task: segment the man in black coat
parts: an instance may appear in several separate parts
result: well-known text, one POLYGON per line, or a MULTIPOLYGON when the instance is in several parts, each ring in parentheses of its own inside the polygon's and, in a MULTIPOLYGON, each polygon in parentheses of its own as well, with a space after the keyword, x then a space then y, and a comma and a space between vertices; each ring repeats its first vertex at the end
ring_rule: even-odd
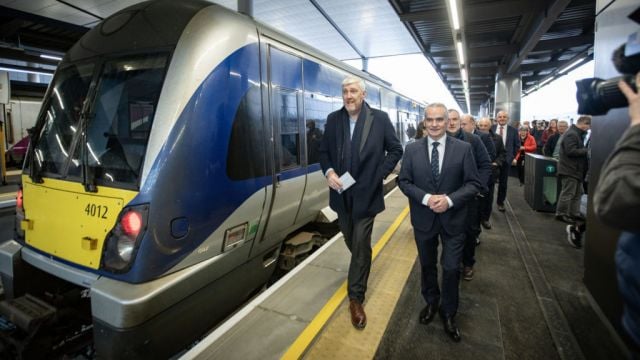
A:
POLYGON ((371 264, 371 234, 375 215, 384 210, 383 180, 391 173, 402 156, 403 150, 388 116, 385 112, 370 108, 364 100, 367 94, 364 81, 356 77, 347 77, 342 83, 343 108, 328 115, 324 134, 319 150, 320 162, 330 188, 330 207, 337 212, 339 225, 351 254, 348 276, 348 291, 352 324, 358 329, 363 329, 366 325, 366 315, 362 305, 364 301, 371 264), (349 174, 356 182, 350 187, 346 188, 343 183, 349 174))
POLYGON ((465 238, 465 224, 467 217, 467 203, 476 196, 481 186, 477 169, 470 144, 446 135, 448 116, 446 107, 440 103, 430 103, 425 110, 425 123, 427 136, 407 145, 398 181, 399 187, 409 199, 412 223, 421 267, 422 284, 421 292, 427 304, 419 315, 419 321, 427 325, 436 315, 439 305, 445 331, 455 342, 460 341, 460 332, 454 320, 458 306, 458 289, 460 274, 459 270, 465 238), (441 267, 442 271, 442 302, 440 307, 441 292, 438 284, 437 265, 439 238, 442 243, 441 267))
MULTIPOLYGON (((472 145, 472 151, 477 168, 481 184, 481 188, 476 196, 467 203, 468 211, 465 234, 465 241, 462 260, 463 266, 463 278, 468 281, 473 279, 474 272, 473 268, 475 264, 475 250, 481 231, 479 212, 479 206, 480 198, 488 193, 488 186, 491 175, 491 164, 489 152, 481 137, 472 133, 473 118, 467 114, 460 116, 457 110, 448 109, 449 120, 449 124, 447 128, 447 135, 466 142, 472 145)), ((486 141, 492 141, 486 137, 486 141)))
POLYGON ((521 145, 518 131, 513 127, 508 125, 509 115, 504 111, 499 111, 496 117, 497 125, 492 126, 492 131, 501 137, 506 151, 506 160, 500 169, 499 180, 498 193, 496 201, 499 211, 503 212, 505 211, 504 202, 506 198, 507 191, 508 177, 511 164, 521 145))
POLYGON ((591 120, 590 116, 580 116, 576 124, 571 126, 561 138, 558 167, 558 172, 561 182, 561 190, 556 208, 556 219, 568 223, 572 223, 574 219, 581 219, 580 211, 580 202, 583 191, 582 184, 588 164, 587 154, 589 150, 583 145, 584 137, 590 128, 591 120))
POLYGON ((493 141, 495 148, 495 157, 491 157, 492 175, 490 179, 489 192, 487 196, 480 200, 480 215, 481 225, 486 229, 491 229, 492 225, 490 221, 490 217, 492 212, 492 206, 494 194, 495 183, 499 175, 499 170, 503 165, 506 160, 506 151, 501 137, 493 132, 491 129, 491 120, 487 117, 478 120, 478 131, 481 133, 486 133, 493 141))

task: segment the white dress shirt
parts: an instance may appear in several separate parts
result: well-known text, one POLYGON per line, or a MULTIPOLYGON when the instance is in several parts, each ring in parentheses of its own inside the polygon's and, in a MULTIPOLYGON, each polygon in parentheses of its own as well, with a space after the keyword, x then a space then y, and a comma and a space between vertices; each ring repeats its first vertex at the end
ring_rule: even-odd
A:
MULTIPOLYGON (((439 144, 436 146, 438 150, 438 155, 439 174, 442 175, 442 171, 444 155, 446 146, 447 135, 445 133, 441 138, 437 139, 432 139, 431 137, 427 137, 429 158, 431 163, 433 147, 432 144, 437 141, 439 144)), ((422 203, 423 205, 427 206, 429 200, 432 194, 428 193, 424 196, 422 203)), ((449 205, 449 208, 453 207, 453 203, 451 199, 445 194, 447 201, 449 205)))

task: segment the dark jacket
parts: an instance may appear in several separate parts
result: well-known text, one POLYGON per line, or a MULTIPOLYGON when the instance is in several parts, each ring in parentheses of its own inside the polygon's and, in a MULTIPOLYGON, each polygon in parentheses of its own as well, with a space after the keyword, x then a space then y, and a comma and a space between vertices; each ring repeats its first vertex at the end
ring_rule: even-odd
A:
POLYGON ((604 224, 626 231, 620 235, 615 256, 618 275, 618 285, 625 303, 623 318, 623 325, 636 343, 640 346, 640 222, 637 217, 640 212, 640 159, 640 126, 635 125, 626 131, 601 171, 601 175, 594 196, 594 209, 596 214, 604 224))
POLYGON ((398 185, 402 191, 409 199, 412 227, 425 232, 430 232, 437 216, 445 231, 452 236, 463 233, 466 227, 467 209, 466 205, 478 192, 481 186, 477 169, 470 144, 447 135, 441 175, 437 184, 433 178, 428 153, 428 139, 424 138, 407 145, 398 181, 398 185), (453 203, 453 207, 441 214, 436 214, 428 207, 422 204, 422 200, 427 193, 432 194, 446 194, 453 203))
POLYGON ((505 163, 506 159, 506 150, 504 146, 504 144, 501 137, 490 130, 489 133, 492 139, 495 146, 496 152, 496 157, 491 160, 496 163, 498 168, 499 168, 505 163))
POLYGON ((586 169, 587 169, 587 149, 583 143, 583 137, 586 131, 582 130, 575 125, 572 125, 563 135, 559 154, 558 175, 569 176, 579 180, 579 181, 583 181, 586 169))
MULTIPOLYGON (((353 219, 360 219, 366 217, 372 217, 385 209, 384 204, 382 182, 393 170, 402 156, 403 151, 387 113, 369 107, 365 102, 358 118, 352 139, 349 144, 351 150, 351 175, 357 181, 352 187, 340 194, 334 190, 330 190, 330 207, 341 216, 345 216, 346 212, 345 201, 346 197, 351 197, 352 203, 351 215, 353 219)), ((346 149, 345 145, 349 138, 349 115, 344 107, 339 110, 329 114, 325 128, 325 132, 319 149, 320 163, 324 174, 331 167, 340 176, 347 171, 344 156, 346 149)))
POLYGON ((552 157, 556 145, 561 135, 560 133, 556 132, 548 138, 544 146, 543 150, 543 154, 548 157, 552 157))
MULTIPOLYGON (((510 166, 515 156, 521 145, 519 137, 518 130, 511 126, 505 124, 505 129, 507 134, 507 138, 506 143, 503 143, 506 153, 506 157, 505 162, 510 166)), ((499 125, 493 125, 491 129, 495 134, 499 136, 499 125)))
POLYGON ((468 133, 460 129, 455 133, 447 133, 448 135, 471 144, 475 162, 478 170, 479 179, 482 185, 480 192, 484 194, 489 191, 488 186, 492 173, 490 157, 486 148, 479 136, 468 133))
POLYGON ((473 133, 474 135, 479 136, 481 140, 487 151, 491 162, 493 162, 497 156, 496 152, 496 148, 491 136, 489 133, 482 132, 476 129, 475 129, 473 133))

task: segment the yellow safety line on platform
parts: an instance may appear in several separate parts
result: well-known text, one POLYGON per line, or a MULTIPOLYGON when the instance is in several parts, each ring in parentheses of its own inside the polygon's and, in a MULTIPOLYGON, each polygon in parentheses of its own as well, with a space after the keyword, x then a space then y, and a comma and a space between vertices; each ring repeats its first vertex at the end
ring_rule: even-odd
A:
MULTIPOLYGON (((347 281, 345 281, 299 336, 288 349, 281 359, 287 360, 292 359, 299 359, 313 340, 317 335, 319 331, 323 328, 331 316, 343 301, 347 294, 347 281)), ((400 225, 409 213, 408 205, 400 214, 375 245, 372 251, 372 263, 377 256, 396 231, 400 225)))

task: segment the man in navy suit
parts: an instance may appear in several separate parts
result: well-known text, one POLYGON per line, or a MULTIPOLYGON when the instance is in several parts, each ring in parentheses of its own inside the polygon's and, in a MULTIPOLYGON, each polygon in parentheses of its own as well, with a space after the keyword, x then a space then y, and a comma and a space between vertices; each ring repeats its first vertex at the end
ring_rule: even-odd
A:
POLYGON ((458 288, 460 276, 459 268, 464 245, 467 213, 467 203, 476 196, 482 186, 470 144, 447 135, 448 115, 446 107, 440 103, 431 103, 425 109, 425 122, 427 136, 411 144, 407 145, 398 182, 400 188, 409 199, 412 223, 421 266, 421 292, 428 305, 420 312, 419 321, 424 324, 428 324, 438 311, 439 305, 445 331, 456 342, 460 341, 460 332, 454 320, 458 306, 458 288), (438 242, 439 237, 442 241, 442 295, 438 284, 437 268, 438 242))
POLYGON ((506 160, 502 165, 499 175, 499 180, 497 200, 496 201, 499 211, 503 212, 505 211, 504 202, 506 198, 508 177, 511 164, 521 145, 518 131, 514 128, 507 125, 509 119, 508 114, 504 111, 498 111, 496 118, 498 124, 492 127, 493 132, 502 138, 506 153, 506 160))
POLYGON ((403 151, 387 113, 372 108, 365 102, 366 90, 364 81, 355 77, 347 77, 342 83, 343 108, 328 115, 325 131, 319 150, 320 162, 330 188, 330 207, 337 212, 339 225, 351 254, 348 276, 348 294, 350 301, 351 320, 354 327, 362 330, 366 325, 366 315, 362 305, 364 301, 371 264, 371 235, 375 215, 384 210, 383 181, 393 170, 402 156, 403 151), (345 190, 341 177, 348 172, 356 182, 345 190))

